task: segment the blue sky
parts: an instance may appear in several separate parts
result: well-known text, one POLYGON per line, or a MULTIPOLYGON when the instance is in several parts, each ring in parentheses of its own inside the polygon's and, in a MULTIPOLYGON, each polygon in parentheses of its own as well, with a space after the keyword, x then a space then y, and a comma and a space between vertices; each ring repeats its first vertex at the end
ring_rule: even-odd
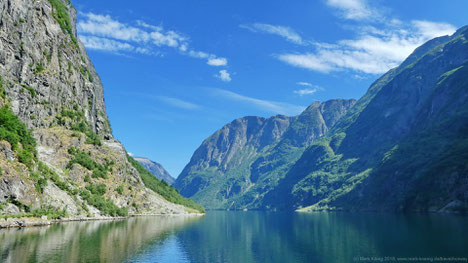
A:
POLYGON ((297 115, 312 102, 340 98, 360 98, 375 79, 389 69, 396 66, 418 46, 433 37, 450 34, 457 28, 468 24, 468 0, 441 1, 437 0, 394 0, 390 1, 342 0, 290 1, 268 0, 213 1, 203 0, 192 1, 118 0, 109 1, 73 0, 78 13, 78 32, 103 82, 107 109, 115 136, 133 155, 147 157, 160 163, 176 178, 201 142, 219 128, 236 118, 251 115, 268 117, 276 114, 297 115))

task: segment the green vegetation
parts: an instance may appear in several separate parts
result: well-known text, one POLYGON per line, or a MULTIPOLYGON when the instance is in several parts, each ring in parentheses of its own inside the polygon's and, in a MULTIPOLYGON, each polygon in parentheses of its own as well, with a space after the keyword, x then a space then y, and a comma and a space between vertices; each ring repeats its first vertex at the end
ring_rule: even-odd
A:
POLYGON ((102 188, 96 187, 92 187, 88 186, 93 192, 87 189, 82 190, 80 194, 82 198, 88 202, 88 204, 92 205, 98 209, 104 214, 111 216, 128 216, 128 210, 125 208, 120 208, 116 206, 113 202, 101 196, 105 193, 105 185, 104 188, 104 193, 102 188))
POLYGON ((148 171, 137 161, 131 157, 132 156, 127 155, 127 159, 138 172, 145 186, 157 193, 170 202, 182 205, 200 212, 204 212, 206 210, 202 206, 196 203, 192 200, 182 197, 174 187, 168 185, 165 181, 161 181, 148 171))
POLYGON ((84 179, 84 182, 90 183, 91 181, 91 177, 88 175, 86 175, 84 179))
POLYGON ((68 66, 67 71, 70 75, 72 72, 72 62, 70 61, 68 61, 68 66))
POLYGON ((6 92, 3 86, 3 80, 1 76, 0 77, 0 98, 3 98, 1 99, 6 100, 6 92))
POLYGON ((0 140, 4 140, 8 141, 11 145, 13 150, 17 152, 19 160, 30 168, 36 155, 36 142, 31 133, 26 127, 11 110, 6 104, 0 108, 0 140))
MULTIPOLYGON (((38 217, 47 216, 49 220, 50 219, 56 219, 66 217, 66 211, 64 208, 63 210, 50 207, 40 208, 31 210, 31 209, 28 205, 24 204, 19 201, 15 199, 8 199, 6 202, 11 203, 18 207, 21 210, 25 212, 18 214, 4 215, 0 215, 0 218, 9 218, 32 217, 38 217)), ((0 209, 2 208, 1 206, 0 209)))
POLYGON ((62 181, 58 175, 51 169, 48 166, 41 162, 39 162, 38 166, 38 170, 43 177, 50 180, 62 190, 67 192, 72 195, 76 195, 77 194, 76 190, 72 190, 68 185, 66 182, 62 181))
POLYGON ((78 48, 78 43, 76 37, 75 37, 73 32, 71 23, 70 18, 68 13, 68 9, 62 1, 58 0, 48 0, 49 2, 52 6, 54 10, 52 13, 52 15, 59 24, 63 32, 68 34, 70 37, 74 47, 78 48))
POLYGON ((83 65, 82 65, 80 69, 80 73, 85 77, 88 78, 89 81, 92 82, 94 81, 93 77, 91 73, 87 67, 83 65))
POLYGON ((85 143, 90 144, 97 146, 101 146, 102 144, 100 137, 89 127, 89 125, 85 119, 85 116, 83 111, 78 110, 78 105, 75 104, 73 107, 73 110, 66 109, 62 109, 61 113, 55 117, 57 124, 63 126, 67 126, 67 123, 70 123, 71 127, 71 130, 80 132, 84 133, 87 137, 85 143), (67 118, 71 120, 67 122, 67 118))
POLYGON ((21 58, 23 56, 25 51, 24 48, 24 41, 21 41, 20 44, 19 49, 21 58))
POLYGON ((106 185, 101 183, 102 184, 91 184, 86 186, 86 189, 90 191, 92 193, 90 194, 98 195, 102 196, 103 195, 107 192, 107 188, 106 185))
POLYGON ((97 146, 101 146, 102 144, 102 143, 98 135, 91 130, 90 129, 85 132, 87 138, 85 142, 85 143, 90 144, 97 146))
POLYGON ((50 63, 52 58, 52 48, 50 52, 50 53, 45 50, 43 52, 44 56, 46 56, 47 62, 50 63))
POLYGON ((37 91, 29 86, 24 84, 21 84, 22 87, 29 91, 29 92, 33 98, 37 97, 37 91))
POLYGON ((101 178, 105 179, 109 177, 107 177, 107 172, 106 170, 98 169, 94 169, 92 174, 92 178, 101 178))
POLYGON ((112 165, 112 163, 108 162, 107 161, 105 165, 102 165, 96 162, 92 159, 91 158, 89 154, 74 147, 71 147, 68 152, 73 155, 74 155, 74 158, 70 160, 66 167, 68 169, 69 169, 76 163, 91 171, 93 171, 92 176, 94 178, 101 178, 105 179, 107 178, 107 174, 108 168, 109 170, 112 165))
POLYGON ((115 190, 118 194, 122 195, 123 193, 123 188, 124 190, 123 185, 118 186, 115 190))
POLYGON ((35 70, 34 68, 34 73, 35 75, 39 74, 45 70, 43 69, 45 69, 41 63, 38 63, 36 66, 35 70))
POLYGON ((3 219, 11 218, 32 217, 37 217, 39 218, 43 216, 47 216, 48 219, 58 219, 63 218, 67 216, 66 211, 65 209, 62 210, 50 207, 51 208, 43 208, 35 209, 30 212, 23 213, 19 214, 1 215, 0 214, 0 218, 5 218, 3 219))
POLYGON ((35 182, 35 186, 37 191, 42 194, 44 189, 47 185, 47 180, 38 173, 37 172, 33 172, 32 174, 31 172, 31 177, 35 182))

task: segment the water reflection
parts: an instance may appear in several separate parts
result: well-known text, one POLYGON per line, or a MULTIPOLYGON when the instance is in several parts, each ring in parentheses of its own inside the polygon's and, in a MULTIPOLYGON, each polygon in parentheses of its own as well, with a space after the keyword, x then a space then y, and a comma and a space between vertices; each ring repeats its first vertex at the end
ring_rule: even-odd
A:
POLYGON ((310 214, 262 212, 212 212, 191 227, 178 232, 177 236, 188 256, 190 262, 351 262, 358 257, 459 257, 468 258, 468 220, 467 216, 426 214, 418 215, 378 214, 370 213, 316 213, 310 214))
POLYGON ((44 228, 32 228, 0 231, 0 262, 180 262, 351 262, 360 257, 451 257, 468 258, 468 216, 428 214, 415 215, 360 213, 320 213, 306 214, 275 212, 236 212, 214 211, 201 218, 157 217, 134 218, 122 221, 107 222, 67 223, 44 228))
POLYGON ((176 231, 199 219, 199 217, 139 217, 126 220, 112 221, 70 222, 46 227, 0 230, 0 262, 123 262, 130 256, 140 253, 149 247, 154 250, 158 248, 153 244, 162 243, 176 231))

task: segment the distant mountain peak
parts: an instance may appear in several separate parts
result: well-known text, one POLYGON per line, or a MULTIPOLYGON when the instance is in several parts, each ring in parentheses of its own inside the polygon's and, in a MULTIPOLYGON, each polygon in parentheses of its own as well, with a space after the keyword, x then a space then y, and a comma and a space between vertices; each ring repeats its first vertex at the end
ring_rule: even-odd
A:
POLYGON ((165 169, 162 165, 156 162, 144 157, 135 157, 133 158, 137 161, 157 178, 160 180, 164 180, 166 182, 170 185, 172 185, 175 181, 175 180, 165 169))

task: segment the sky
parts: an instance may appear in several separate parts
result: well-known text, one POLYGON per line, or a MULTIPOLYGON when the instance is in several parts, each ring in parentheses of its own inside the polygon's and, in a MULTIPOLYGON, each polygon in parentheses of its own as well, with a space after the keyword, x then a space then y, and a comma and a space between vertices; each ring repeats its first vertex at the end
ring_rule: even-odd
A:
POLYGON ((339 98, 359 99, 379 76, 400 63, 417 47, 432 38, 453 33, 458 28, 468 24, 468 0, 441 1, 437 0, 317 0, 313 1, 249 0, 226 1, 206 0, 173 0, 169 1, 155 0, 72 0, 78 12, 77 27, 79 38, 84 44, 104 86, 106 106, 114 135, 132 155, 146 157, 161 164, 176 178, 203 140, 234 119, 247 116, 297 115, 313 102, 339 98))

